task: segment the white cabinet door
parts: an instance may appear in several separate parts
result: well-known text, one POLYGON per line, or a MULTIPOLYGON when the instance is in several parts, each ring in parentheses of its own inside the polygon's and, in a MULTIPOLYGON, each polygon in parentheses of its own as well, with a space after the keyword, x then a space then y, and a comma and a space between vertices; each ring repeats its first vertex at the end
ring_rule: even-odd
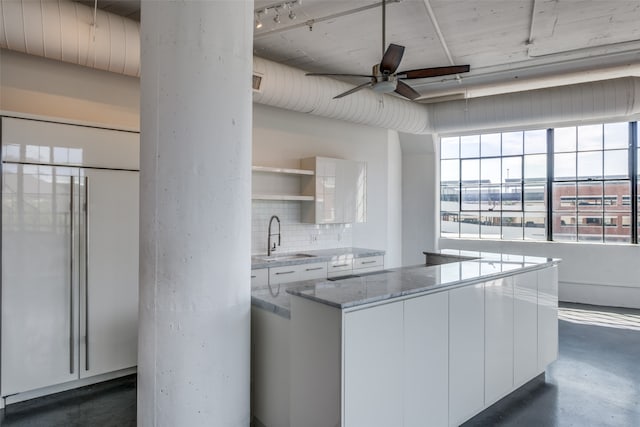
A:
POLYGON ((401 363, 403 359, 403 301, 394 303, 388 304, 345 314, 343 335, 344 351, 344 393, 343 400, 343 427, 376 427, 403 426, 403 379, 401 363))
POLYGON ((513 348, 514 316, 513 283, 512 277, 485 282, 485 407, 493 404, 512 390, 513 386, 513 348))
POLYGON ((290 266, 277 267, 269 268, 269 284, 272 285, 277 285, 277 284, 294 282, 299 280, 300 270, 299 266, 294 265, 290 266))
POLYGON ((365 273, 383 270, 384 266, 384 256, 372 256, 368 257, 354 258, 353 263, 353 274, 365 273))
POLYGON ((86 227, 82 228, 86 233, 87 249, 81 263, 88 268, 84 271, 87 283, 81 287, 83 307, 81 314, 82 335, 80 377, 86 377, 135 366, 137 362, 138 287, 139 172, 84 169, 86 180, 82 181, 82 193, 87 196, 88 206, 86 227))
POLYGON ((327 273, 328 277, 332 277, 343 276, 347 275, 352 274, 353 262, 353 255, 342 255, 334 257, 328 262, 328 268, 327 273))
POLYGON ((78 311, 78 272, 73 262, 78 252, 78 236, 75 230, 78 219, 78 169, 73 168, 29 165, 3 164, 2 199, 2 288, 1 395, 5 396, 69 381, 78 378, 78 311))
POLYGON ((268 285, 269 275, 269 271, 267 268, 251 270, 251 284, 252 288, 266 286, 268 285))
POLYGON ((448 425, 448 321, 448 292, 442 292, 405 301, 404 312, 404 398, 405 403, 404 416, 404 427, 410 427, 427 426, 436 427, 448 425))
POLYGON ((327 278, 327 262, 322 262, 320 263, 314 263, 304 264, 297 266, 299 269, 298 280, 311 280, 316 279, 327 278))
POLYGON ((484 408, 484 283, 451 290, 449 296, 449 355, 450 359, 449 372, 449 425, 457 426, 484 408))
POLYGON ((535 377, 537 373, 537 273, 535 271, 514 276, 514 386, 518 387, 535 377))
POLYGON ((540 372, 546 369, 547 365, 557 359, 558 349, 558 266, 542 270, 538 272, 538 371, 540 372))
POLYGON ((334 223, 349 223, 366 221, 366 163, 349 160, 319 157, 301 159, 301 167, 305 169, 314 169, 315 175, 311 181, 315 184, 304 183, 303 194, 315 196, 315 203, 302 204, 302 221, 319 224, 334 223))

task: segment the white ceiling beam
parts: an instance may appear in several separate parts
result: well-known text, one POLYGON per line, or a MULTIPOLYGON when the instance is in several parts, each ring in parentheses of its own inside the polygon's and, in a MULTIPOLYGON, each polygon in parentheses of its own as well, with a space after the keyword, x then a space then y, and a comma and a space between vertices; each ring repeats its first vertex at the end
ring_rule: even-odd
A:
POLYGON ((433 10, 430 3, 430 0, 423 0, 429 16, 444 52, 446 55, 451 65, 456 65, 454 61, 443 34, 441 30, 433 10))

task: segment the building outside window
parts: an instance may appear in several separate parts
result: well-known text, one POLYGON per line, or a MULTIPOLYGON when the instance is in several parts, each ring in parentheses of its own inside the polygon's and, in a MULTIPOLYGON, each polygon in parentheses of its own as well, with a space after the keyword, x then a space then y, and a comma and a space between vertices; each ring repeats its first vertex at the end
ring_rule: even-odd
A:
POLYGON ((522 240, 544 240, 615 243, 631 243, 634 238, 631 227, 633 214, 639 219, 640 198, 632 205, 632 185, 637 184, 633 172, 637 173, 637 160, 640 150, 637 146, 637 124, 625 122, 560 128, 509 132, 441 138, 441 168, 440 185, 441 237, 522 240), (636 136, 630 139, 630 128, 636 136))

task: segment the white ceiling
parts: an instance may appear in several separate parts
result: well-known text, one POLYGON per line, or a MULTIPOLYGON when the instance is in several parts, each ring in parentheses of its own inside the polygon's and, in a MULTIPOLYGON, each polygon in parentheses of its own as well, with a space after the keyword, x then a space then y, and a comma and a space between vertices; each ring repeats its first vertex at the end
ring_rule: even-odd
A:
MULTIPOLYGON (((472 72, 460 75, 410 81, 411 85, 427 98, 450 96, 468 97, 633 75, 640 76, 640 0, 399 0, 388 0, 386 41, 407 47, 399 70, 470 63, 472 72)), ((273 11, 262 17, 263 27, 254 31, 254 52, 258 56, 309 71, 318 72, 369 74, 373 64, 379 62, 382 54, 381 13, 380 2, 368 0, 303 0, 292 8, 298 18, 290 21, 287 10, 281 13, 280 25, 273 22, 273 11)), ((98 7, 135 19, 139 13, 139 0, 110 1, 98 0, 98 7)), ((255 10, 281 3, 268 0, 255 0, 255 10)), ((95 0, 79 0, 92 6, 95 0)), ((357 84, 365 80, 350 80, 357 84)))

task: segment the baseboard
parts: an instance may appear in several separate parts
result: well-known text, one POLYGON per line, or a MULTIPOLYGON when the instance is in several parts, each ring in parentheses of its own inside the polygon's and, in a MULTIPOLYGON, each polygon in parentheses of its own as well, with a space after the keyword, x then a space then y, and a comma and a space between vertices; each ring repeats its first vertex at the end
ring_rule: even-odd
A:
POLYGON ((627 287, 608 285, 589 284, 581 283, 559 282, 559 300, 563 302, 568 302, 615 307, 619 307, 640 309, 640 287, 627 287))
POLYGON ((130 368, 82 379, 39 389, 8 396, 0 400, 0 409, 7 405, 7 406, 12 404, 52 394, 70 390, 118 378, 137 373, 137 368, 135 367, 130 368))

